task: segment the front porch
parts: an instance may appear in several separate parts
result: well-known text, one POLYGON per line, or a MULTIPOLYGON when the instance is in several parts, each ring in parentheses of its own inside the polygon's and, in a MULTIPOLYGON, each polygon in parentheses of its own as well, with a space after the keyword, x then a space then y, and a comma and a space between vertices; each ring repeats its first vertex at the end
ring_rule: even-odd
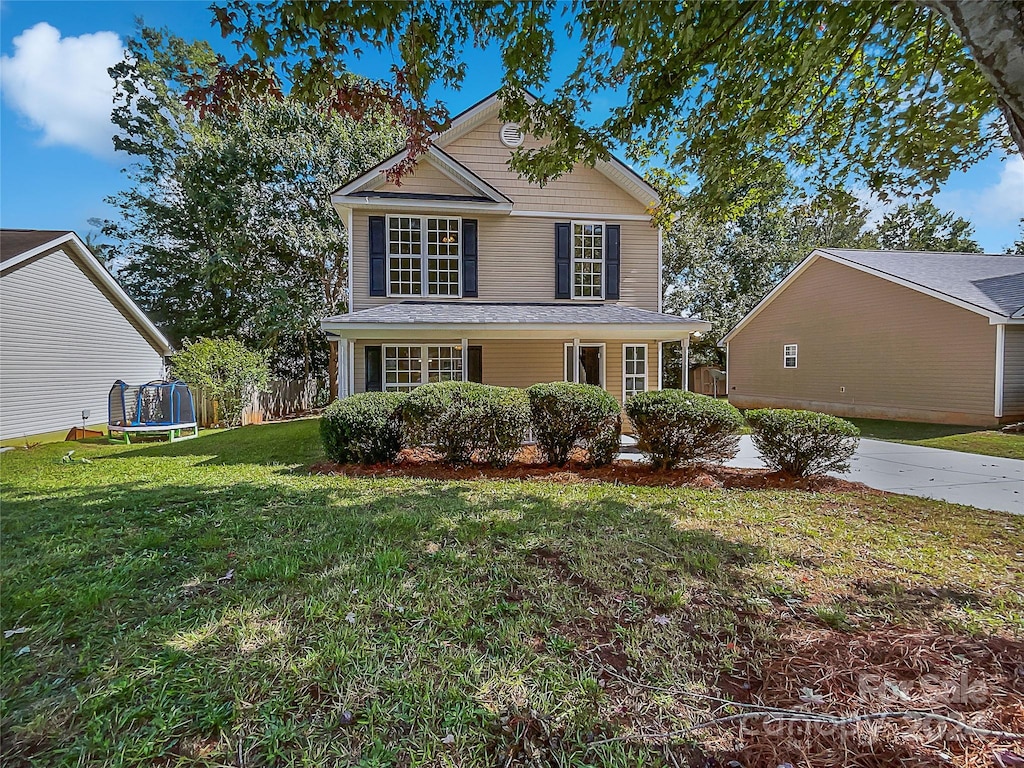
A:
POLYGON ((438 302, 402 302, 327 319, 322 324, 337 345, 337 382, 339 397, 366 391, 406 391, 424 383, 451 380, 478 381, 485 384, 525 388, 535 383, 564 380, 599 385, 623 403, 634 392, 661 389, 664 343, 680 342, 686 356, 690 335, 710 329, 706 321, 608 304, 501 304, 438 302))

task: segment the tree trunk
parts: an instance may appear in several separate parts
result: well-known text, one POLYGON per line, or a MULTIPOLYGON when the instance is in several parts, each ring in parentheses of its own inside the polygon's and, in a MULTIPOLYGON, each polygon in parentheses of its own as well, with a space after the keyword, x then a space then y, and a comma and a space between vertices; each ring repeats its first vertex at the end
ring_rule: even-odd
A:
POLYGON ((944 17, 966 46, 977 65, 996 92, 999 106, 1019 153, 1024 157, 1024 0, 990 0, 986 2, 975 0, 918 0, 921 4, 934 9, 944 17))

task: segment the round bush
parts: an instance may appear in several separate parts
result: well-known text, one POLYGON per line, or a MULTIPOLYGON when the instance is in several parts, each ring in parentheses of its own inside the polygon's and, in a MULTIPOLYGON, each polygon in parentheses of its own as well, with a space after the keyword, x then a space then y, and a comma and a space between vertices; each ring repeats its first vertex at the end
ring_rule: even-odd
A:
POLYGON ((597 386, 565 382, 554 382, 534 385, 527 389, 534 433, 539 449, 551 465, 560 466, 567 464, 572 450, 577 447, 585 449, 588 454, 588 463, 597 467, 611 462, 619 449, 621 426, 621 408, 617 400, 606 391, 597 386))
POLYGON ((400 413, 401 404, 408 397, 404 393, 382 392, 369 392, 337 400, 325 410, 320 420, 320 434, 328 457, 333 461, 343 463, 355 462, 366 464, 394 462, 403 446, 400 413))
POLYGON ((521 389, 491 386, 470 382, 443 382, 423 385, 414 389, 403 404, 402 413, 407 441, 413 445, 430 445, 440 452, 448 463, 461 464, 470 462, 476 453, 487 463, 501 467, 508 465, 520 449, 529 425, 529 404, 525 393, 521 389))
POLYGON ((638 448, 656 469, 665 469, 689 462, 721 462, 733 458, 738 450, 739 435, 743 422, 740 412, 726 401, 682 390, 669 389, 665 390, 638 393, 627 401, 626 410, 638 440, 638 448))
POLYGON ((844 472, 849 470, 849 460, 857 448, 860 433, 858 428, 848 421, 834 416, 805 410, 761 409, 747 411, 745 415, 752 430, 752 439, 768 467, 802 477, 829 472, 844 472))

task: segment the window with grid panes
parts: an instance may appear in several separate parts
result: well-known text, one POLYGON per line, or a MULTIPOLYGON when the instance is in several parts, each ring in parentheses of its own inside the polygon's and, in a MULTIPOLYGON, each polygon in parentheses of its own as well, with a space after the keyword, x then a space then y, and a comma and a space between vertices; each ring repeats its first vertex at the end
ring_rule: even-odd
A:
POLYGON ((623 353, 624 387, 623 394, 624 402, 637 393, 647 391, 647 345, 625 345, 623 353))
POLYGON ((573 298, 598 299, 603 298, 604 224, 589 222, 573 222, 573 298))
POLYGON ((397 297, 426 295, 444 297, 459 296, 461 291, 460 277, 461 273, 461 219, 407 216, 388 216, 388 295, 397 297))
POLYGON ((422 383, 421 346, 385 346, 383 350, 384 366, 384 389, 391 391, 409 391, 422 383))

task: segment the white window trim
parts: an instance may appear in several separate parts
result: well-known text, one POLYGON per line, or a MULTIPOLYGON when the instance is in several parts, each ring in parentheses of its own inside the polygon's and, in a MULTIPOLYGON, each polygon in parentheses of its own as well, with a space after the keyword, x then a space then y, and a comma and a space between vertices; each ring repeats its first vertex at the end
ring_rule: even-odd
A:
MULTIPOLYGON (((420 378, 419 383, 413 385, 413 388, 429 383, 429 356, 428 351, 429 347, 448 347, 454 350, 458 350, 461 342, 454 342, 434 341, 436 342, 420 343, 410 342, 386 344, 382 346, 381 364, 382 368, 382 376, 381 380, 383 391, 407 391, 405 385, 392 385, 389 390, 387 379, 387 364, 388 350, 404 347, 419 348, 420 370, 420 378)), ((456 380, 467 381, 467 355, 468 347, 463 343, 461 351, 451 359, 460 359, 462 368, 461 378, 456 380)))
POLYGON ((590 220, 580 220, 570 221, 570 238, 571 260, 570 268, 571 299, 575 301, 603 301, 605 297, 606 285, 606 225, 604 221, 590 220), (578 262, 594 263, 589 260, 577 259, 575 247, 575 229, 576 225, 588 225, 601 226, 601 248, 600 271, 601 291, 599 296, 576 296, 575 267, 578 262))
POLYGON ((784 369, 791 370, 798 368, 798 344, 783 344, 783 365, 784 369), (791 366, 786 364, 789 358, 792 358, 794 364, 791 366), (791 356, 787 351, 791 346, 793 349, 793 353, 791 356))
POLYGON ((463 286, 462 282, 463 236, 462 218, 457 216, 433 215, 417 213, 407 214, 387 214, 386 219, 386 229, 385 233, 386 245, 386 275, 386 294, 388 298, 415 298, 443 300, 448 299, 462 298, 463 286), (429 276, 427 246, 427 221, 430 218, 458 221, 458 265, 457 269, 458 289, 457 294, 448 294, 432 296, 429 292, 429 276), (411 294, 405 293, 393 293, 391 289, 391 280, 390 221, 395 218, 420 219, 421 252, 420 257, 420 268, 421 274, 420 293, 411 294))
MULTIPOLYGON (((626 370, 626 350, 632 348, 640 348, 644 350, 644 355, 643 392, 649 391, 650 350, 647 344, 643 343, 622 344, 622 378, 621 401, 624 406, 627 400, 626 387, 626 381, 628 377, 626 370)), ((638 378, 638 374, 632 374, 633 378, 638 378)))
MULTIPOLYGON (((606 344, 603 342, 581 342, 577 345, 572 342, 565 342, 563 352, 562 366, 563 368, 563 376, 565 376, 565 356, 567 351, 575 346, 580 348, 589 347, 597 347, 601 349, 601 374, 602 388, 607 389, 607 382, 606 369, 607 365, 606 344)), ((568 382, 572 382, 572 378, 563 379, 568 382)))

